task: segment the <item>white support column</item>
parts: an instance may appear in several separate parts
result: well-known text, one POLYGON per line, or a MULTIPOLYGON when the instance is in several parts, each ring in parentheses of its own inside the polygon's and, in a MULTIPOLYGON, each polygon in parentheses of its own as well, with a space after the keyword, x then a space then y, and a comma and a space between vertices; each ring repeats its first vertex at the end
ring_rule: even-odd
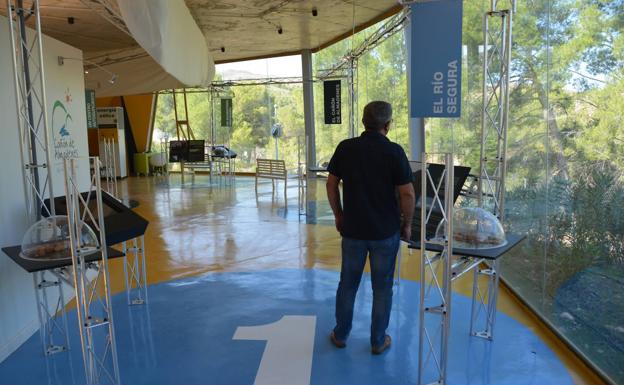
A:
MULTIPOLYGON (((306 149, 306 158, 307 168, 314 167, 316 163, 315 124, 313 82, 312 55, 311 50, 307 49, 302 51, 301 55, 302 63, 303 91, 304 113, 305 131, 307 148, 306 149)), ((316 177, 315 173, 306 172, 311 177, 316 177)))
POLYGON ((411 70, 412 62, 411 58, 412 54, 411 33, 411 23, 407 22, 405 26, 404 33, 404 39, 406 47, 407 57, 407 79, 408 83, 407 92, 408 108, 409 112, 408 121, 409 160, 421 161, 421 154, 426 151, 425 144, 425 122, 424 118, 411 118, 411 70))

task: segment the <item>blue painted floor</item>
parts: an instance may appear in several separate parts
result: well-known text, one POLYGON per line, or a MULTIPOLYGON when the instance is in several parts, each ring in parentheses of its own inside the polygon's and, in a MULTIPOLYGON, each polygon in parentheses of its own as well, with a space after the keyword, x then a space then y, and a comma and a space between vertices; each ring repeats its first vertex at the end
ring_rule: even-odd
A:
MULTIPOLYGON (((150 307, 127 307, 124 294, 114 296, 114 311, 122 385, 198 384, 253 385, 262 361, 270 361, 263 340, 232 340, 238 326, 259 326, 276 322, 286 316, 308 316, 316 322, 315 329, 301 329, 301 335, 271 335, 272 343, 281 344, 302 340, 302 334, 310 335, 313 342, 310 385, 343 384, 416 384, 418 339, 417 316, 418 282, 404 281, 395 290, 395 300, 389 333, 393 338, 393 347, 382 356, 372 356, 368 345, 371 298, 370 280, 364 279, 356 303, 356 311, 353 330, 346 349, 336 349, 329 343, 328 334, 333 326, 334 296, 340 274, 334 271, 287 269, 239 273, 213 273, 199 277, 149 286, 150 307)), ((491 342, 468 337, 469 299, 456 294, 453 299, 453 312, 449 375, 449 384, 510 385, 533 384, 571 385, 572 381, 566 369, 550 349, 525 327, 504 314, 498 314, 495 340, 491 342)), ((45 359, 41 351, 39 336, 35 335, 0 365, 0 385, 42 384, 55 385, 81 385, 85 383, 75 313, 69 313, 72 350, 45 359)), ((285 367, 306 365, 295 349, 276 358, 285 367)), ((292 384, 288 378, 273 378, 275 384, 292 384)))

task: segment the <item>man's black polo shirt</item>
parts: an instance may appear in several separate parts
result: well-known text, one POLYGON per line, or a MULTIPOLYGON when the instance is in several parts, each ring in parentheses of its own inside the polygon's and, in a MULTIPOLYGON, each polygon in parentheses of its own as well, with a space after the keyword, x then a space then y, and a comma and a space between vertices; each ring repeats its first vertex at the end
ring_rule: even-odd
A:
POLYGON ((412 182, 412 174, 407 157, 401 146, 392 142, 381 133, 367 130, 360 137, 344 140, 338 146, 328 165, 328 172, 335 176, 343 181, 343 205, 344 219, 342 236, 350 238, 369 240, 378 240, 388 238, 400 230, 400 211, 395 187, 412 182))

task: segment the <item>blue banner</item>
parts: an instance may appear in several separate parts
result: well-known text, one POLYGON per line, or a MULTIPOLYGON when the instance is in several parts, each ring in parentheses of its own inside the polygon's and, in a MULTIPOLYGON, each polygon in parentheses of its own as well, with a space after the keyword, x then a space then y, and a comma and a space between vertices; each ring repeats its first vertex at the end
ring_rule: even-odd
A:
POLYGON ((461 109, 462 26, 462 0, 430 0, 411 4, 411 88, 410 92, 411 100, 411 117, 417 118, 430 117, 459 117, 461 109))

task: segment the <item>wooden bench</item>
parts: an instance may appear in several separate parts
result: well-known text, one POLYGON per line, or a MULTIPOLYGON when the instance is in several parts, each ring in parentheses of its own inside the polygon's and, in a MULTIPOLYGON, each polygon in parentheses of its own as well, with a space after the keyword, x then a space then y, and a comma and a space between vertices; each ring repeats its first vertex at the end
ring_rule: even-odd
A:
POLYGON ((212 181, 212 177, 213 165, 212 160, 209 154, 204 154, 204 162, 181 162, 182 183, 184 183, 184 176, 185 170, 189 170, 194 178, 196 171, 208 172, 209 174, 210 181, 212 181))
POLYGON ((272 179, 273 191, 275 188, 275 180, 284 180, 284 197, 286 202, 287 196, 287 172, 284 160, 264 159, 256 159, 257 163, 255 181, 255 185, 256 195, 258 192, 258 179, 261 178, 272 179))

